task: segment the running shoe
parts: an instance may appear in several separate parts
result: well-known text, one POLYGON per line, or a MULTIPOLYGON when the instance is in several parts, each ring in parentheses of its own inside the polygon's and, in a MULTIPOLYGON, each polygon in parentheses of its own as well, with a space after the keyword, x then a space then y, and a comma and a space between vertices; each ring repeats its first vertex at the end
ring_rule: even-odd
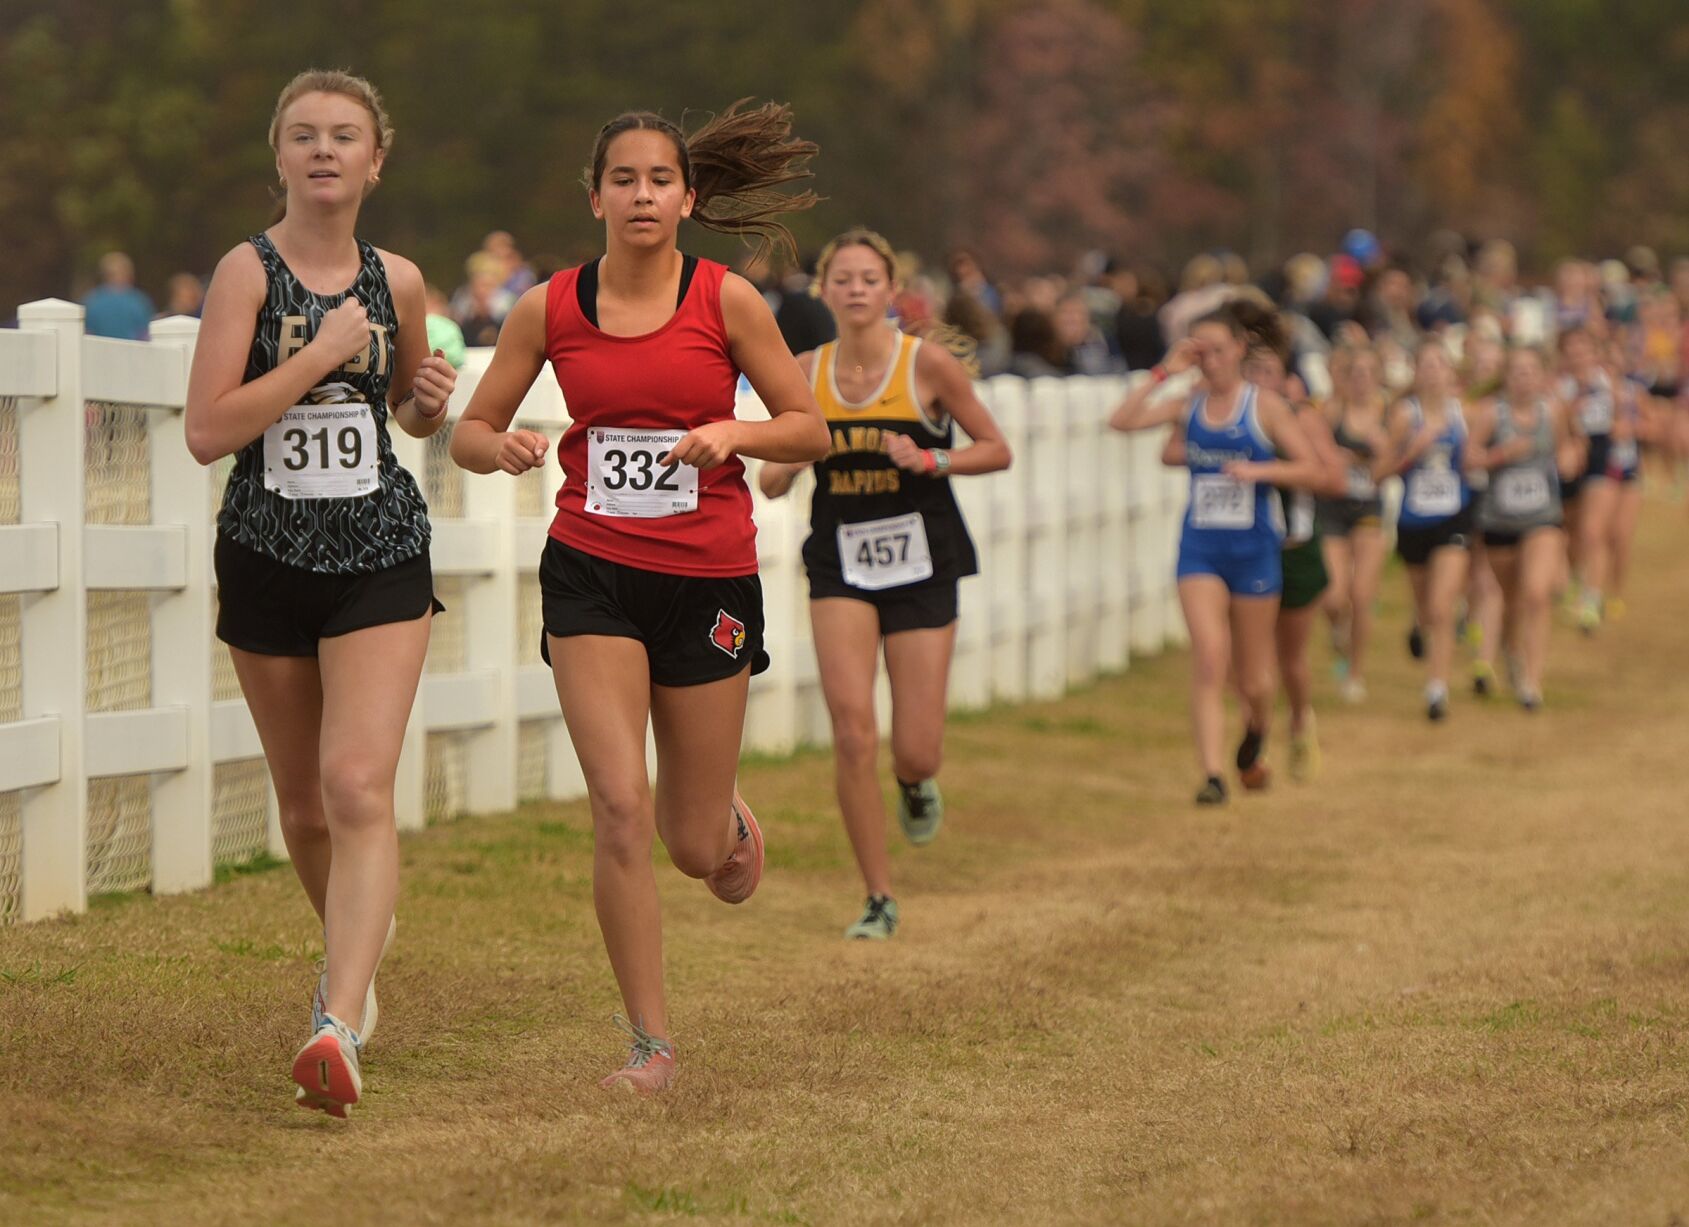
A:
POLYGON ((1601 624, 1602 618, 1601 608, 1597 600, 1586 600, 1582 605, 1578 614, 1578 627, 1585 637, 1592 637, 1601 624))
POLYGON ((1448 715, 1448 696, 1446 687, 1440 684, 1427 687, 1425 698, 1426 704, 1427 718, 1432 722, 1440 722, 1446 719, 1448 715))
POLYGON ((845 931, 846 939, 887 941, 895 932, 900 922, 898 905, 892 897, 869 895, 863 915, 845 931))
POLYGON ((943 822, 944 810, 942 795, 935 780, 927 780, 914 784, 906 784, 898 780, 898 816, 902 831, 913 845, 922 846, 931 843, 936 837, 943 822))
POLYGON ((1425 647, 1423 634, 1417 622, 1411 627, 1407 639, 1408 650, 1414 661, 1423 659, 1425 647))
POLYGON ((1340 697, 1348 704, 1357 705, 1366 701, 1368 694, 1366 683, 1362 678, 1350 676, 1345 678, 1339 687, 1340 697))
POLYGON ((723 865, 706 879, 707 886, 716 897, 730 904, 740 904, 753 894, 759 884, 764 865, 764 841, 760 826, 735 788, 731 810, 737 833, 734 849, 723 865))
MULTIPOLYGON (((324 958, 317 960, 316 967, 318 978, 312 1001, 312 1033, 319 1031, 326 1016, 327 962, 324 958)), ((375 988, 375 978, 373 973, 367 992, 360 1033, 360 1046, 367 1046, 374 1034, 379 1016, 379 1010, 375 988)), ((396 932, 396 918, 392 919, 377 962, 377 971, 392 946, 396 932)))
POLYGON ((300 1107, 321 1111, 340 1119, 346 1119, 351 1109, 361 1098, 360 1043, 358 1035, 332 1015, 324 1015, 322 1025, 293 1059, 292 1076, 296 1086, 296 1102, 300 1107))
POLYGON ((1481 623, 1475 618, 1468 618, 1463 625, 1461 637, 1470 650, 1477 651, 1482 650, 1485 636, 1481 623))
POLYGON ((1477 697, 1486 698, 1492 694, 1494 680, 1493 669, 1488 662, 1480 660, 1473 662, 1473 680, 1472 684, 1473 692, 1477 697))
POLYGON ((1208 806, 1224 804, 1227 799, 1227 792, 1226 787, 1222 779, 1216 776, 1210 776, 1196 795, 1195 802, 1200 806, 1208 806))
POLYGON ((1311 717, 1307 726, 1302 732, 1292 732, 1289 741, 1289 770, 1292 779, 1298 782, 1312 782, 1318 778, 1322 765, 1322 754, 1316 730, 1311 717))
POLYGON ((612 1020, 632 1038, 627 1064, 602 1080, 599 1085, 605 1089, 624 1089, 643 1094, 651 1094, 666 1089, 676 1077, 676 1064, 673 1046, 669 1041, 652 1035, 617 1013, 612 1020))
POLYGON ((1517 692, 1517 699, 1521 708, 1528 713, 1534 713, 1542 708, 1543 702, 1540 692, 1525 687, 1517 692))

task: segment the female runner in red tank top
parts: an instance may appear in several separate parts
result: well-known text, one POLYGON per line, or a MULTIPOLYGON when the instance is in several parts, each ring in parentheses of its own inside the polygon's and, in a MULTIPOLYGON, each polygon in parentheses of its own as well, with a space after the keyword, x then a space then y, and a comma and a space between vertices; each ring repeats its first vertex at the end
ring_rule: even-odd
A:
POLYGON ((509 314, 493 358, 452 438, 452 458, 469 471, 520 473, 543 463, 548 440, 536 432, 508 429, 520 401, 549 360, 573 419, 558 449, 566 477, 541 567, 547 658, 587 785, 594 826, 594 902, 633 1041, 628 1063, 602 1082, 651 1093, 668 1085, 676 1070, 664 1000, 659 903, 650 852, 654 832, 676 866, 730 904, 749 898, 763 871, 762 835, 735 784, 750 675, 767 667, 751 503, 740 456, 803 463, 824 457, 830 438, 811 390, 757 290, 719 264, 682 255, 675 243, 679 222, 688 216, 709 228, 791 242, 778 215, 814 204, 814 194, 781 195, 817 147, 791 138, 789 108, 771 103, 745 112, 731 107, 690 137, 654 113, 623 114, 600 130, 586 178, 591 207, 606 226, 606 254, 528 291, 509 314), (736 384, 742 370, 771 414, 765 423, 734 418, 736 384), (647 722, 654 732, 658 764, 655 798, 647 779, 647 722))

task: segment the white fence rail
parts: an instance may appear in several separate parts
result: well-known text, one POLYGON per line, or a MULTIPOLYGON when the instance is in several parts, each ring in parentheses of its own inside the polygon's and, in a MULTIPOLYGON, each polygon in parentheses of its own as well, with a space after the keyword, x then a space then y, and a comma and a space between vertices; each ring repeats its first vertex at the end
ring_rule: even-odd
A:
MULTIPOLYGON (((213 518, 228 465, 199 467, 185 448, 181 415, 197 321, 160 320, 147 344, 85 337, 80 306, 51 299, 19 308, 19 329, 0 331, 0 924, 84 909, 91 894, 146 887, 163 894, 207 886, 219 864, 282 848, 259 742, 214 625, 213 518)), ((966 581, 950 702, 957 708, 1056 696, 1182 635, 1171 573, 1184 484, 1158 464, 1160 438, 1110 434, 1103 422, 1124 385, 1113 379, 1003 379, 982 388, 1018 458, 1010 472, 956 483, 980 553, 982 576, 966 581)), ((503 811, 526 799, 575 797, 584 790, 537 647, 542 625, 536 570, 560 473, 554 465, 520 478, 468 476, 449 463, 447 430, 424 442, 394 432, 400 458, 419 478, 432 508, 435 585, 450 612, 436 621, 427 668, 401 758, 396 799, 403 829, 459 814, 503 811)), ((808 486, 801 483, 787 499, 755 504, 772 669, 753 683, 745 747, 775 753, 830 736, 811 646, 799 547, 807 530, 808 486)), ((558 437, 568 418, 549 371, 522 402, 517 422, 558 437)), ((453 404, 465 405, 488 355, 472 351, 453 404)))

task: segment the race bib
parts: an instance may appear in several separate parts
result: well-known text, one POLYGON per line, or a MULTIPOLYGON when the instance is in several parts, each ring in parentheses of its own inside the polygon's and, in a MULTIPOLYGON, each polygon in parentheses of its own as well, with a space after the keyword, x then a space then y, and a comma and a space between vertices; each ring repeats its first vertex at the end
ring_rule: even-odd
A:
POLYGON ((1585 433, 1593 435, 1610 433, 1613 427, 1614 411, 1612 398, 1600 392, 1593 392, 1583 397, 1580 403, 1580 421, 1585 433))
POLYGON ((1498 508, 1504 515, 1515 516, 1531 515, 1547 508, 1552 497, 1546 474, 1538 469, 1504 470, 1498 477, 1494 493, 1498 508))
POLYGON ((1221 473, 1194 474, 1192 489, 1192 526, 1201 529, 1243 530, 1252 529, 1255 523, 1255 487, 1253 482, 1244 482, 1221 473))
POLYGON ((1315 507, 1312 499, 1304 494, 1299 493, 1291 496, 1286 538, 1293 542, 1302 542, 1312 538, 1315 526, 1315 507))
POLYGON ((1369 500, 1377 494, 1377 485, 1368 469, 1361 466, 1350 466, 1347 471, 1347 494, 1350 499, 1361 500, 1369 500))
POLYGON ((1409 479, 1404 501, 1407 509, 1413 515, 1430 518, 1443 518, 1457 514, 1460 510, 1461 490, 1458 474, 1451 470, 1421 470, 1413 471, 1409 479))
POLYGON ((265 431, 263 438, 264 486, 287 500, 365 497, 379 488, 379 461, 374 420, 368 405, 360 402, 294 406, 265 431))
POLYGON ((923 518, 918 512, 902 516, 840 525, 836 533, 844 581, 852 587, 873 591, 908 585, 931 577, 934 572, 923 518))
POLYGON ((659 462, 688 432, 675 430, 592 428, 588 429, 588 459, 585 509, 590 513, 612 517, 657 518, 694 512, 698 507, 698 469, 678 462, 665 465, 659 462))

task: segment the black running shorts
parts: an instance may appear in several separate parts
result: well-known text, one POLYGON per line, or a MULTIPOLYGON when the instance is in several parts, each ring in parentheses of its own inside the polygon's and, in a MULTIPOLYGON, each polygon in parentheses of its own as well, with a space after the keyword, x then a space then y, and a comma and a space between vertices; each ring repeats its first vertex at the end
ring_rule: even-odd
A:
POLYGON ((1459 513, 1444 520, 1422 527, 1411 527, 1398 524, 1396 551, 1408 566, 1425 566, 1436 549, 1447 547, 1470 549, 1474 531, 1472 509, 1470 505, 1459 513))
MULTIPOLYGON (((754 675, 766 671, 770 662, 764 647, 764 618, 760 580, 756 575, 733 577, 678 576, 631 567, 591 555, 549 537, 539 567, 545 636, 605 636, 636 639, 645 645, 652 683, 674 687, 697 685, 733 677, 749 667, 754 675)), ((552 663, 544 634, 540 646, 542 660, 552 663)))
POLYGON ((214 549, 214 566, 218 584, 217 637, 232 647, 262 655, 316 657, 320 640, 387 623, 414 621, 430 610, 443 613, 444 607, 435 599, 429 551, 380 571, 353 575, 318 572, 289 565, 218 535, 214 549))
POLYGON ((905 586, 871 591, 849 586, 840 576, 809 571, 810 600, 836 598, 857 600, 873 606, 878 613, 882 637, 904 631, 945 627, 956 621, 958 614, 958 580, 926 580, 905 586))

